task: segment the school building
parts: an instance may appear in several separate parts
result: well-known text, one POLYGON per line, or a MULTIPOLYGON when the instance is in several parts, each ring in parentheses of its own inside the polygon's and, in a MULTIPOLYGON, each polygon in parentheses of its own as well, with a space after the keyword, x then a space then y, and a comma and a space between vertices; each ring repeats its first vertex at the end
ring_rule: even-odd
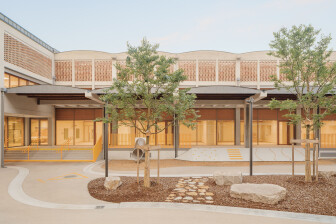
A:
MULTIPOLYGON (((101 151, 102 137, 107 136, 109 152, 129 154, 134 146, 136 137, 143 137, 133 128, 120 126, 117 131, 109 124, 108 132, 104 134, 103 123, 93 121, 103 115, 103 105, 99 98, 117 77, 116 63, 124 64, 127 53, 114 53, 80 50, 60 52, 49 45, 4 15, 0 13, 0 85, 1 89, 0 106, 1 159, 6 161, 41 160, 48 159, 53 161, 60 160, 95 160, 101 151)), ((272 98, 283 100, 296 98, 290 92, 274 89, 271 75, 277 75, 280 79, 284 79, 278 68, 279 60, 268 55, 266 51, 251 52, 239 54, 219 51, 194 51, 182 53, 158 52, 160 54, 179 59, 171 70, 183 69, 188 79, 181 84, 181 88, 190 87, 190 93, 195 93, 197 98, 195 107, 201 116, 197 121, 197 128, 193 131, 181 124, 175 127, 168 124, 172 121, 166 120, 158 125, 169 126, 166 131, 151 137, 151 144, 159 144, 167 153, 168 157, 174 158, 176 149, 185 151, 192 148, 216 148, 216 150, 224 150, 228 148, 248 148, 249 120, 253 119, 253 143, 255 148, 288 148, 292 138, 301 138, 304 134, 300 125, 287 125, 286 111, 270 110, 267 105, 272 98), (253 117, 249 118, 249 114, 247 99, 254 98, 253 109, 253 117)), ((323 120, 325 124, 318 133, 321 140, 321 156, 336 157, 336 116, 332 115, 323 120)), ((334 52, 331 59, 336 61, 336 52, 334 52)), ((297 108, 297 113, 301 113, 301 109, 297 108)))

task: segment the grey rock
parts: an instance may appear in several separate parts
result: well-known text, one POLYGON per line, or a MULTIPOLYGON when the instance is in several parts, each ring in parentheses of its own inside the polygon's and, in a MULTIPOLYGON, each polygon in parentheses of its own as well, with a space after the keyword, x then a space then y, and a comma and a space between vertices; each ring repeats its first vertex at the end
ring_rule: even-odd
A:
POLYGON ((280 186, 272 184, 255 184, 245 183, 243 184, 235 184, 231 186, 230 191, 230 196, 234 198, 238 198, 246 200, 255 202, 259 202, 267 204, 276 204, 280 201, 284 199, 286 195, 286 189, 280 186))

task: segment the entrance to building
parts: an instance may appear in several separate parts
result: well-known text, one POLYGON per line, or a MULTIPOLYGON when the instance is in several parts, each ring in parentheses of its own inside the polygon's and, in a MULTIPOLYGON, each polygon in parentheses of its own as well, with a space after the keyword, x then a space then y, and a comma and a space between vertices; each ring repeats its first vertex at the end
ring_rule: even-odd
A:
POLYGON ((48 145, 48 119, 37 119, 33 118, 31 119, 30 120, 30 144, 47 145, 48 145))

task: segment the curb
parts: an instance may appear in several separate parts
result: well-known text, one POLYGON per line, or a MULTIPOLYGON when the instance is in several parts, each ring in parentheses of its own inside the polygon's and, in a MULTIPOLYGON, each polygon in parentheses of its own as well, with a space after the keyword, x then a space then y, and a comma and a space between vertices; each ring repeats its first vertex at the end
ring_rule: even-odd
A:
POLYGON ((173 209, 182 209, 196 211, 216 212, 233 214, 248 215, 278 218, 311 221, 327 223, 336 223, 336 217, 330 216, 288 212, 276 211, 268 210, 233 207, 210 205, 176 203, 156 202, 131 202, 96 204, 61 204, 42 201, 31 197, 24 192, 22 186, 25 179, 29 174, 29 169, 22 167, 8 166, 8 168, 15 169, 19 171, 18 175, 13 179, 9 185, 8 190, 9 195, 15 200, 24 204, 43 208, 60 209, 85 210, 100 209, 125 208, 150 208, 173 209))

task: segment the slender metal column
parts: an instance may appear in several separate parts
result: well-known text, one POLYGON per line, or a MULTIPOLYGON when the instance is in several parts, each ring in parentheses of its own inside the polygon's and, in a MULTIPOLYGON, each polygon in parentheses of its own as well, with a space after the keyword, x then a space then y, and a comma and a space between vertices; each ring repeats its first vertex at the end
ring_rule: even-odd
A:
POLYGON ((250 116, 249 125, 249 139, 250 155, 250 176, 254 175, 253 174, 253 135, 252 137, 253 131, 253 98, 250 98, 249 103, 249 118, 250 116))
POLYGON ((2 88, 1 90, 0 97, 0 136, 1 152, 1 156, 0 154, 1 159, 0 164, 1 162, 1 168, 5 168, 4 163, 4 145, 5 141, 4 130, 4 92, 7 90, 2 88))
MULTIPOLYGON (((105 167, 105 177, 108 177, 108 125, 107 123, 103 123, 103 145, 104 151, 105 167)), ((105 118, 107 118, 108 114, 107 113, 106 108, 105 106, 103 110, 105 118)))
POLYGON ((249 133, 250 135, 249 128, 250 120, 253 120, 250 117, 250 109, 249 105, 245 104, 244 107, 244 142, 245 148, 249 148, 250 147, 249 142, 250 144, 249 137, 249 133))

